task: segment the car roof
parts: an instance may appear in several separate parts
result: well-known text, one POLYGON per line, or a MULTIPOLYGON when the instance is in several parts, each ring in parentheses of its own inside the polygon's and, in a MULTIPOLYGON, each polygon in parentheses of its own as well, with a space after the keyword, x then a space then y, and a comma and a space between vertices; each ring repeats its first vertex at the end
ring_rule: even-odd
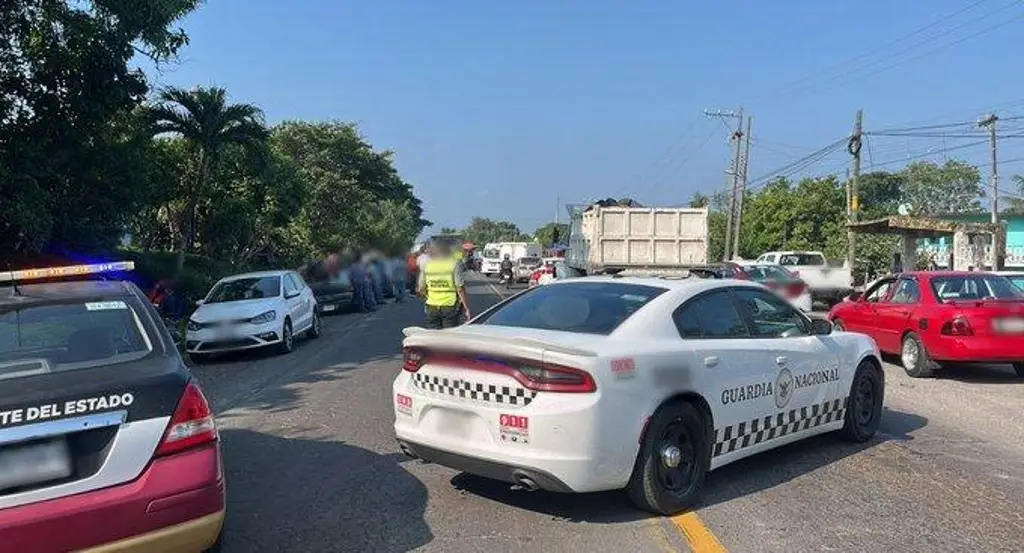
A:
POLYGON ((16 304, 23 304, 41 301, 65 300, 79 298, 125 298, 135 296, 132 284, 126 281, 108 280, 88 280, 84 281, 64 281, 40 283, 26 283, 18 285, 19 294, 14 294, 13 287, 0 287, 0 307, 16 304))
POLYGON ((294 271, 288 270, 271 270, 267 271, 258 271, 228 276, 221 279, 222 282, 237 280, 248 278, 258 278, 278 276, 283 276, 294 271))
POLYGON ((939 270, 937 271, 910 271, 901 273, 898 275, 891 275, 894 277, 902 276, 927 277, 947 277, 964 276, 987 275, 998 274, 990 271, 967 271, 945 270, 939 270))
POLYGON ((600 275, 557 280, 551 284, 562 286, 585 282, 602 282, 662 288, 666 290, 673 291, 698 293, 702 291, 723 286, 734 285, 750 285, 754 287, 762 287, 761 285, 747 280, 729 279, 719 279, 692 277, 656 276, 627 276, 625 277, 600 275))

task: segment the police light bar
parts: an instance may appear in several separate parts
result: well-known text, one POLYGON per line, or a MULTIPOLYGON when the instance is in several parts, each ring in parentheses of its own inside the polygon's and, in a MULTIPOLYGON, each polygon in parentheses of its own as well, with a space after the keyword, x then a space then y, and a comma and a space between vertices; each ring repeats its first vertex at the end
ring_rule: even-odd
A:
POLYGON ((0 271, 0 282, 20 282, 43 279, 108 273, 134 270, 136 264, 131 261, 118 262, 45 268, 11 271, 0 271))

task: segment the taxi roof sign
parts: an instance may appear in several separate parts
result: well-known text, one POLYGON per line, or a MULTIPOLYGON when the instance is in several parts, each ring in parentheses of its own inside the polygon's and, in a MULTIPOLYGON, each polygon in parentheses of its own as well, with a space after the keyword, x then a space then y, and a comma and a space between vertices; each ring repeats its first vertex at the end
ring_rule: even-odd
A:
POLYGON ((117 262, 81 265, 54 267, 8 271, 0 271, 0 283, 7 282, 23 282, 44 279, 118 272, 134 270, 136 264, 132 261, 117 262))

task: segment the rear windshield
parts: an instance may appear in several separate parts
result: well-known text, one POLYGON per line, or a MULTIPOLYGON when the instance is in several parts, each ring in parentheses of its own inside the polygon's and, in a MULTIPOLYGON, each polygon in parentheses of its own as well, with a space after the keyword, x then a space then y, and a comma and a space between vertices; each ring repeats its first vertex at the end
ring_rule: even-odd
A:
POLYGON ((280 295, 281 283, 279 276, 267 276, 236 279, 228 281, 223 281, 214 286, 206 299, 206 303, 216 303, 249 300, 276 297, 280 295))
POLYGON ((541 259, 537 257, 524 257, 519 259, 519 264, 526 266, 538 265, 541 263, 541 259))
POLYGON ((826 265, 826 259, 820 254, 798 253, 793 254, 785 254, 780 256, 779 265, 798 266, 821 266, 826 265))
POLYGON ((781 267, 772 265, 766 265, 762 266, 753 266, 744 268, 744 272, 748 274, 752 280, 760 282, 761 281, 770 280, 787 281, 793 279, 793 274, 781 267))
POLYGON ((1024 290, 1024 275, 1015 275, 1006 277, 1010 282, 1020 289, 1024 290))
POLYGON ((479 324, 563 331, 588 334, 608 335, 639 309, 667 290, 663 288, 643 285, 601 282, 577 282, 563 285, 540 286, 522 294, 474 323, 479 324))
POLYGON ((1007 278, 997 275, 978 274, 935 277, 931 277, 931 287, 936 297, 941 301, 976 300, 993 298, 1000 299, 1024 299, 1024 291, 1012 284, 1007 278))
POLYGON ((492 249, 485 249, 482 253, 483 258, 489 258, 491 259, 500 257, 500 249, 490 248, 492 249))
POLYGON ((42 372, 80 368, 131 361, 145 356, 152 351, 152 342, 135 310, 128 302, 120 300, 51 304, 19 307, 15 309, 3 308, 0 312, 0 380, 42 372))

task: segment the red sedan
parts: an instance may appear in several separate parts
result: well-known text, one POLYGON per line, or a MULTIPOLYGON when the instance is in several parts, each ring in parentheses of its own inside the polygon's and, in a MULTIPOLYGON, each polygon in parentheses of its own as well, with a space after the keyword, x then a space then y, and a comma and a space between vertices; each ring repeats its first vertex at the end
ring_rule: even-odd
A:
POLYGON ((863 333, 873 337, 882 352, 899 355, 906 372, 913 377, 928 377, 944 363, 1011 363, 1019 376, 1024 376, 1024 293, 1003 276, 982 272, 959 272, 943 271, 906 273, 877 280, 863 294, 857 293, 831 309, 829 317, 837 329, 863 333))

